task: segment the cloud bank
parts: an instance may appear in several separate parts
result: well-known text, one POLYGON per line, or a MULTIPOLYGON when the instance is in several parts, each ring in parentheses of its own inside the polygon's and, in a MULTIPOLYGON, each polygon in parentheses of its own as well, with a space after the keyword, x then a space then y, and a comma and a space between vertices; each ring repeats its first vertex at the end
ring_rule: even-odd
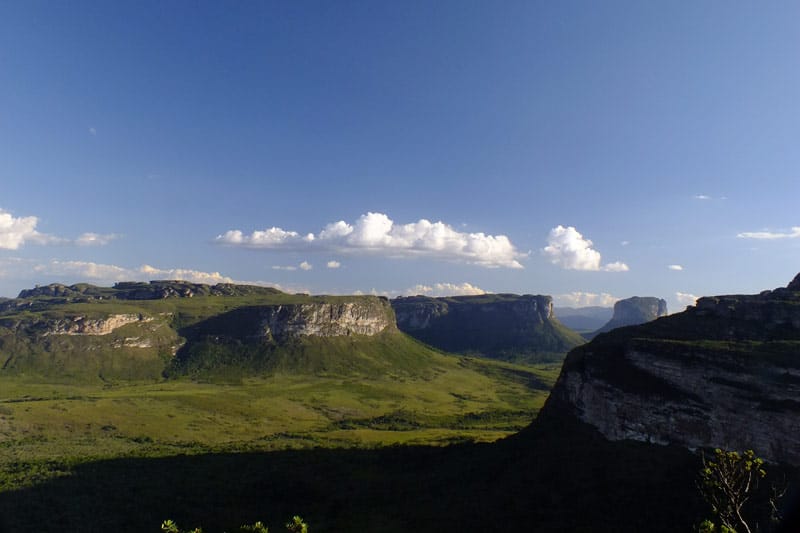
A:
POLYGON ((585 238, 573 226, 565 227, 560 225, 551 229, 548 238, 548 245, 543 249, 543 253, 550 259, 552 263, 565 269, 574 270, 594 271, 621 272, 628 271, 629 267, 624 263, 618 261, 601 265, 601 254, 593 248, 593 244, 591 240, 585 238))
POLYGON ((578 291, 574 291, 566 294, 554 295, 554 304, 560 307, 587 307, 592 306, 611 307, 620 299, 607 293, 595 293, 578 291))
POLYGON ((765 240, 770 240, 789 239, 800 238, 800 227, 791 227, 789 232, 771 232, 767 231, 757 232, 745 232, 737 234, 738 238, 765 240))
POLYGON ((119 236, 115 234, 101 234, 90 232, 84 233, 77 238, 73 240, 37 232, 38 216, 17 217, 0 208, 0 249, 16 250, 28 243, 43 245, 51 244, 87 246, 104 246, 119 236))
POLYGON ((330 250, 342 253, 376 254, 399 258, 412 257, 425 257, 461 261, 485 267, 523 268, 518 260, 523 256, 505 235, 487 235, 483 233, 470 233, 460 232, 444 222, 431 222, 425 219, 406 224, 397 224, 385 214, 368 212, 351 224, 342 220, 328 224, 320 232, 302 235, 295 231, 288 231, 278 227, 255 231, 248 235, 239 230, 230 230, 216 237, 215 242, 226 245, 275 250, 330 250))
POLYGON ((447 283, 436 283, 432 285, 427 285, 419 284, 404 291, 404 294, 408 296, 421 295, 436 297, 466 295, 478 295, 487 294, 484 290, 467 282, 459 284, 447 283))
POLYGON ((171 279, 210 284, 223 283, 238 283, 234 279, 223 275, 218 272, 205 272, 196 270, 179 268, 167 269, 157 268, 146 264, 134 269, 127 268, 109 264, 81 261, 63 261, 53 260, 48 263, 35 265, 32 270, 42 274, 104 281, 108 282, 123 281, 144 281, 156 279, 171 279))

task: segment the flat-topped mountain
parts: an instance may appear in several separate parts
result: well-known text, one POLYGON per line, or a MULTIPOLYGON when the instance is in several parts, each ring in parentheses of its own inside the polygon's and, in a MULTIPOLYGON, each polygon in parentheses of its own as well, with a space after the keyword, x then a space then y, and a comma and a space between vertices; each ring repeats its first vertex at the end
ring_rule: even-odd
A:
POLYGON ((629 439, 660 444, 675 444, 688 448, 752 449, 768 460, 800 465, 800 287, 799 276, 789 286, 755 295, 732 295, 701 298, 693 308, 646 324, 619 329, 599 335, 591 342, 575 349, 567 356, 561 374, 544 410, 551 417, 572 417, 591 425, 612 441, 629 439))
POLYGON ((586 337, 590 339, 599 334, 605 332, 621 327, 643 324, 667 315, 667 305, 665 300, 652 297, 641 297, 636 296, 618 301, 614 305, 612 318, 604 325, 586 337))
POLYGON ((61 378, 94 376, 103 379, 156 379, 165 374, 206 373, 233 367, 242 372, 267 372, 297 368, 310 372, 329 372, 348 368, 355 371, 391 366, 391 353, 401 353, 400 346, 420 355, 422 346, 409 346, 410 340, 397 330, 393 311, 386 298, 371 296, 315 296, 286 294, 271 288, 230 284, 208 285, 174 281, 155 281, 147 283, 119 283, 110 288, 84 284, 68 286, 55 284, 24 291, 15 299, 7 300, 0 305, 0 368, 3 373, 34 373, 61 378))
POLYGON ((439 298, 420 296, 396 298, 391 303, 396 315, 399 329, 424 342, 442 350, 502 359, 535 361, 560 359, 569 349, 584 342, 578 334, 562 325, 554 315, 552 297, 539 295, 488 294, 476 296, 459 296, 439 298))

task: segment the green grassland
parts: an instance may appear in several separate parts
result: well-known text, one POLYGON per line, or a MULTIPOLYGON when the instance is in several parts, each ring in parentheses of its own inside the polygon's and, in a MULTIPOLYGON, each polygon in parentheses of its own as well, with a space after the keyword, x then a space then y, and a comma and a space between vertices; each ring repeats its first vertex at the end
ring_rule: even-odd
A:
POLYGON ((243 379, 234 384, 175 379, 152 383, 80 384, 46 383, 23 376, 0 377, 0 490, 10 490, 70 471, 70 465, 111 457, 150 457, 228 451, 248 451, 324 447, 370 447, 400 444, 446 444, 463 441, 492 442, 527 425, 545 401, 557 373, 556 366, 536 368, 441 355, 435 372, 418 377, 343 377, 285 374, 243 379))
MULTIPOLYGON (((379 450, 426 446, 432 451, 454 443, 469 446, 497 441, 529 425, 543 405, 559 373, 560 364, 523 365, 444 353, 413 339, 391 326, 373 336, 297 337, 275 341, 256 336, 264 306, 323 303, 359 303, 373 317, 385 312, 393 324, 393 312, 385 298, 293 295, 263 290, 234 288, 234 294, 140 300, 116 298, 114 290, 78 287, 59 296, 36 296, 3 303, 0 320, 0 508, 26 506, 26 516, 0 516, 0 531, 6 519, 15 528, 43 530, 39 515, 60 505, 26 496, 74 479, 80 503, 62 511, 76 520, 72 530, 82 530, 90 513, 97 481, 86 482, 85 474, 112 464, 138 465, 124 476, 146 485, 163 464, 165 476, 180 476, 180 459, 228 457, 241 469, 239 457, 275 457, 278 465, 298 451, 328 457, 336 451, 355 454, 342 457, 379 457, 379 450), (57 333, 83 320, 104 319, 114 314, 139 317, 103 335, 57 333)), ((198 490, 215 488, 228 473, 225 467, 207 472, 215 480, 194 479, 198 490)), ((101 484, 124 495, 127 481, 103 479, 101 484)), ((186 518, 197 512, 184 501, 173 506, 186 518)), ((120 520, 116 510, 98 513, 98 520, 120 520)), ((124 520, 132 520, 137 512, 124 510, 124 520)), ((380 475, 371 465, 365 472, 380 475)))

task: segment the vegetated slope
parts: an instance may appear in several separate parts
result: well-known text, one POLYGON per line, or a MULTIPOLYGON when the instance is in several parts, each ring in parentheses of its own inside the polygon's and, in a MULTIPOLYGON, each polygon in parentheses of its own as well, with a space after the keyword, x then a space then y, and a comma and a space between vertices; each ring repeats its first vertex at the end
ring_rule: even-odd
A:
POLYGON ((598 336, 591 342, 574 350, 568 355, 557 383, 544 409, 554 417, 573 417, 594 427, 611 441, 632 440, 694 448, 753 449, 767 460, 800 466, 800 284, 796 279, 790 286, 754 295, 734 295, 701 298, 694 307, 643 325, 621 328, 598 336))
POLYGON ((206 285, 167 281, 146 283, 120 283, 111 288, 53 285, 22 292, 21 297, 4 302, 0 308, 0 370, 4 374, 32 374, 55 380, 123 380, 160 379, 164 373, 172 376, 244 373, 295 372, 322 373, 385 372, 394 369, 408 371, 427 363, 434 352, 411 341, 396 329, 394 315, 387 300, 371 296, 314 296, 285 294, 270 288, 230 285, 206 285))
POLYGON ((665 300, 652 297, 641 297, 636 296, 618 301, 614 304, 613 315, 609 321, 597 330, 589 334, 584 335, 588 340, 602 333, 621 327, 636 325, 645 323, 667 315, 667 305, 665 300))
POLYGON ((554 307, 554 313, 562 324, 575 331, 581 333, 586 333, 595 331, 607 323, 613 317, 613 308, 609 307, 593 306, 586 307, 554 307))
POLYGON ((560 361, 568 350, 584 342, 580 335, 561 324, 554 315, 551 296, 543 296, 500 294, 488 294, 477 296, 460 296, 441 298, 418 296, 397 298, 391 302, 397 316, 398 328, 421 341, 446 351, 521 362, 560 361))

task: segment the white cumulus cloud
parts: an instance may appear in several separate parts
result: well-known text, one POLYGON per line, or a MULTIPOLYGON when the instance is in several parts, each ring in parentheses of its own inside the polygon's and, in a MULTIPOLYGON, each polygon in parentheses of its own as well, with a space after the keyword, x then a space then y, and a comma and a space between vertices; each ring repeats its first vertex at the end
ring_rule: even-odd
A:
POLYGON ((621 272, 628 271, 629 267, 624 263, 618 261, 602 265, 601 254, 593 248, 593 242, 585 237, 572 226, 566 227, 560 225, 551 229, 548 238, 548 245, 543 249, 543 253, 550 258, 551 262, 563 268, 574 270, 621 272))
POLYGON ((699 297, 692 294, 680 292, 676 292, 675 295, 676 300, 682 305, 695 305, 697 300, 699 297))
POLYGON ((331 260, 326 263, 326 267, 330 269, 337 269, 341 267, 341 263, 340 262, 335 260, 331 260))
POLYGON ((20 217, 15 217, 10 213, 0 209, 0 249, 16 250, 28 241, 40 243, 48 238, 40 233, 35 229, 38 223, 38 218, 34 216, 20 217))
POLYGON ((569 293, 556 295, 554 297, 554 304, 560 307, 588 307, 592 306, 611 307, 620 299, 608 293, 597 293, 578 291, 574 291, 569 293))
POLYGON ((763 231, 757 232, 745 232, 737 234, 738 238, 765 240, 789 239, 800 238, 800 225, 792 228, 788 231, 780 232, 763 231))
POLYGON ((313 268, 313 266, 309 263, 306 261, 304 261, 299 264, 299 268, 302 270, 306 271, 314 269, 313 268))
POLYGON ((486 267, 523 268, 518 260, 525 255, 518 252, 507 236, 460 232, 444 222, 431 222, 425 219, 406 224, 397 224, 385 214, 368 212, 351 224, 341 220, 326 225, 317 235, 310 233, 302 236, 297 232, 275 227, 261 231, 255 231, 248 235, 239 230, 230 230, 216 237, 215 241, 221 244, 279 250, 332 250, 343 253, 373 253, 393 257, 411 257, 422 256, 461 261, 486 267))
POLYGON ((478 295, 487 294, 484 290, 467 282, 459 284, 445 283, 440 282, 432 285, 427 285, 419 284, 404 291, 404 295, 423 295, 437 297, 446 296, 469 295, 478 295))
POLYGON ((672 265, 668 265, 667 267, 669 270, 678 271, 682 271, 683 269, 682 265, 674 264, 670 264, 672 265))

